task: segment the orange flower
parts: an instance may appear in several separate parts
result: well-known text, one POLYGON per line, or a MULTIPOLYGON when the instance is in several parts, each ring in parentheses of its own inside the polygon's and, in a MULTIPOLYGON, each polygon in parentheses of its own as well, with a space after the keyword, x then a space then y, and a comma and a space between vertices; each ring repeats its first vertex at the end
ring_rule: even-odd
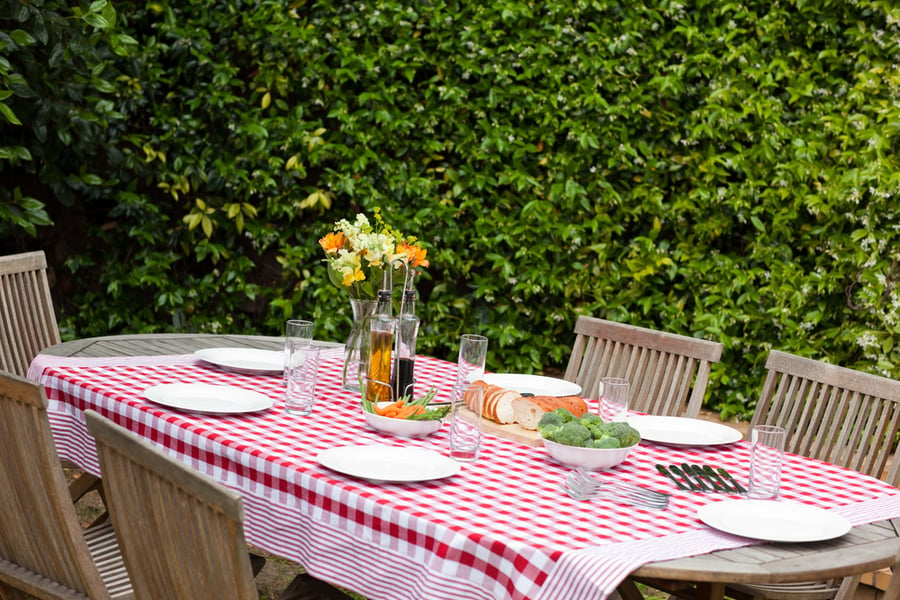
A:
POLYGON ((411 267, 416 267, 420 266, 425 267, 429 267, 429 262, 426 258, 427 250, 419 246, 413 245, 404 241, 399 244, 398 249, 399 254, 405 255, 406 260, 411 267))
POLYGON ((320 245, 327 254, 332 254, 336 253, 347 244, 347 239, 343 232, 338 232, 334 233, 329 233, 319 240, 320 245))

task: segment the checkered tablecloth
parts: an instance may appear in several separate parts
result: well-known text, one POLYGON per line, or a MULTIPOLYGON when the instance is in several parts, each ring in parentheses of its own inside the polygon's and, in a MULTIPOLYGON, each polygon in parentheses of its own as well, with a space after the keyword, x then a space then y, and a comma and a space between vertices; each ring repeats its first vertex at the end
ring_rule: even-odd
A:
MULTIPOLYGON (((234 374, 196 361, 191 355, 100 359, 37 357, 28 376, 46 386, 55 441, 60 455, 99 475, 95 448, 84 424, 83 410, 91 408, 151 441, 172 455, 241 493, 247 517, 244 529, 250 543, 300 563, 312 574, 375 599, 542 599, 572 598, 604 600, 622 579, 641 564, 751 544, 750 540, 715 531, 700 523, 695 514, 699 507, 731 496, 680 492, 656 470, 654 465, 687 462, 725 467, 740 481, 746 481, 750 447, 744 442, 713 448, 676 448, 641 443, 624 463, 600 477, 628 481, 675 494, 667 511, 652 511, 604 501, 576 502, 559 490, 566 469, 553 462, 543 449, 489 436, 485 439, 481 458, 450 478, 417 483, 372 483, 333 472, 317 464, 317 453, 334 446, 368 444, 415 446, 448 452, 447 426, 426 439, 412 440, 382 435, 366 426, 357 397, 340 388, 342 353, 339 349, 324 352, 314 413, 303 418, 284 413, 282 377, 234 374), (148 386, 175 382, 223 384, 258 391, 274 399, 273 408, 259 413, 225 416, 190 414, 155 405, 142 397, 148 386)), ((900 516, 900 491, 872 477, 790 454, 784 467, 782 497, 842 512, 854 525, 900 516)), ((456 365, 420 356, 415 367, 419 394, 436 385, 439 398, 447 399, 456 365)))

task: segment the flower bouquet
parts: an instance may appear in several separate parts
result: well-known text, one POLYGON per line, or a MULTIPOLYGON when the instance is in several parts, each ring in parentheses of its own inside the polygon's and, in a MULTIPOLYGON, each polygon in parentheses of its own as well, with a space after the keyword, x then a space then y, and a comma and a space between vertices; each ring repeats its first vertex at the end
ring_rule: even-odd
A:
POLYGON ((411 281, 417 267, 427 267, 426 250, 419 245, 415 237, 405 237, 382 220, 380 211, 376 209, 374 227, 364 214, 358 214, 352 223, 343 218, 334 224, 334 231, 321 238, 319 242, 325 253, 329 279, 335 286, 346 291, 350 297, 353 316, 351 332, 345 347, 343 375, 343 387, 348 390, 359 391, 360 366, 366 363, 364 348, 364 324, 367 318, 373 314, 377 305, 377 295, 387 282, 392 286, 411 287, 411 281))
POLYGON ((333 232, 318 240, 326 255, 329 279, 335 286, 348 292, 350 298, 376 300, 378 291, 383 287, 385 270, 392 269, 391 278, 393 284, 406 283, 407 271, 410 277, 415 267, 427 267, 426 250, 417 244, 414 237, 405 237, 382 220, 380 213, 376 208, 374 227, 364 214, 358 214, 352 223, 344 219, 336 221, 333 232))

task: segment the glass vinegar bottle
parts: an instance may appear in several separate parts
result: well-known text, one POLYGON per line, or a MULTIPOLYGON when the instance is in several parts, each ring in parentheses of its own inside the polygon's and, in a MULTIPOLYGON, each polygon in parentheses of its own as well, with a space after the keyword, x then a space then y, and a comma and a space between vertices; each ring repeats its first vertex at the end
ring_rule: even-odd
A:
POLYGON ((400 313, 397 320, 396 340, 392 384, 394 391, 394 398, 398 399, 407 396, 414 397, 414 368, 416 349, 416 341, 420 320, 415 313, 416 290, 406 289, 404 294, 400 313))

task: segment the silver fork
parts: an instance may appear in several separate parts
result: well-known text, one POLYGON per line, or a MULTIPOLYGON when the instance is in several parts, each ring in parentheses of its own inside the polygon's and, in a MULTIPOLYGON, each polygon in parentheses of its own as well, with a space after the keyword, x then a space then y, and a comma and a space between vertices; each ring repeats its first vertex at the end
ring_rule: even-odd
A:
POLYGON ((616 482, 602 482, 598 480, 589 472, 579 468, 569 472, 564 479, 563 488, 570 497, 577 500, 588 500, 602 496, 612 498, 631 505, 660 510, 668 507, 669 494, 653 491, 631 484, 616 482))

